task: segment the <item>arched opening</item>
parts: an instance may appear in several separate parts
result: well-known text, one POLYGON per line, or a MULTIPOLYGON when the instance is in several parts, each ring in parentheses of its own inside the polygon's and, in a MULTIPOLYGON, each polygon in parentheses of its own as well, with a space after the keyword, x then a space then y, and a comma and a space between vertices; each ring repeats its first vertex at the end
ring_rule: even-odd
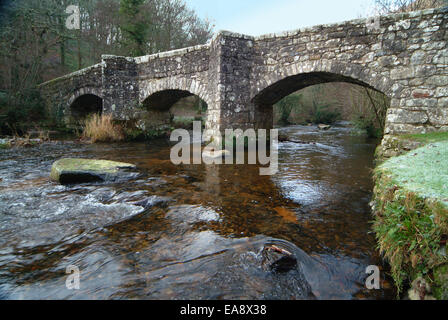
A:
POLYGON ((207 103, 197 95, 185 90, 172 90, 170 89, 157 92, 146 98, 143 102, 143 107, 148 111, 155 121, 160 121, 162 119, 167 119, 172 127, 179 128, 191 129, 194 121, 200 121, 205 124, 206 115, 208 107, 207 103))
POLYGON ((271 85, 264 89, 253 98, 253 101, 257 104, 268 105, 272 105, 278 102, 278 101, 292 93, 304 88, 318 84, 336 82, 343 82, 356 84, 374 89, 367 84, 359 80, 341 75, 325 72, 312 72, 310 73, 305 73, 287 77, 271 85))
POLYGON ((78 97, 74 100, 70 106, 70 114, 72 122, 79 124, 81 122, 85 119, 90 115, 95 114, 101 114, 103 107, 103 100, 99 96, 92 94, 85 94, 78 97))
POLYGON ((316 123, 331 124, 332 120, 339 120, 354 121, 355 119, 349 117, 356 109, 361 121, 366 117, 383 131, 386 112, 389 102, 388 97, 375 88, 364 82, 347 76, 326 72, 310 72, 287 77, 268 86, 262 90, 252 99, 255 109, 255 120, 257 128, 272 128, 274 124, 286 125, 291 124, 316 123), (291 114, 296 116, 296 121, 289 121, 291 114), (325 102, 322 96, 328 97, 325 102), (361 110, 355 108, 362 106, 361 110), (301 114, 303 118, 297 119, 301 114), (340 114, 340 120, 336 115, 340 114))

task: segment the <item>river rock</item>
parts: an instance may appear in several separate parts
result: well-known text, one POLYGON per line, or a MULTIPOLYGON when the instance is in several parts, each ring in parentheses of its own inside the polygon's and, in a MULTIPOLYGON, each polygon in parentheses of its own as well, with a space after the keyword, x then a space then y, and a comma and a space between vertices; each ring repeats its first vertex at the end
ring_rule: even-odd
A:
POLYGON ((265 246, 262 252, 263 260, 262 265, 263 263, 264 268, 268 268, 270 270, 275 273, 286 273, 296 268, 297 266, 297 260, 293 254, 293 253, 288 250, 277 245, 270 244, 265 246))
POLYGON ((165 197, 154 196, 156 195, 149 197, 139 201, 133 202, 134 205, 137 205, 142 207, 146 210, 150 209, 157 206, 158 207, 166 208, 171 200, 173 198, 165 197))
POLYGON ((83 159, 76 159, 67 158, 56 161, 53 165, 51 171, 50 178, 62 184, 67 184, 100 181, 111 181, 115 180, 121 176, 123 177, 124 169, 134 169, 137 167, 133 164, 111 161, 105 160, 83 159))
POLYGON ((320 130, 328 130, 332 127, 329 125, 323 124, 319 124, 318 127, 320 130))

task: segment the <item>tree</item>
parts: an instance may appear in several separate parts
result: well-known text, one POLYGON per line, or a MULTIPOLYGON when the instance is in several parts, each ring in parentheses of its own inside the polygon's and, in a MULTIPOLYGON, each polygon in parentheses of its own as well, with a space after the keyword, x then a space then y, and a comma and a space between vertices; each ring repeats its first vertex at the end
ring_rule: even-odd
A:
POLYGON ((142 7, 146 0, 120 0, 120 26, 122 34, 121 44, 131 56, 141 56, 146 54, 147 50, 147 33, 151 22, 144 18, 141 12, 142 7))
POLYGON ((16 0, 4 4, 0 11, 0 89, 1 93, 0 110, 0 130, 5 125, 22 121, 26 124, 27 116, 38 118, 42 105, 39 101, 36 85, 80 68, 100 62, 102 54, 130 55, 136 56, 205 43, 212 35, 212 28, 208 22, 201 19, 180 0, 26 0, 16 0), (78 5, 80 10, 80 30, 67 30, 65 23, 69 15, 65 12, 68 5, 78 5))
POLYGON ((376 9, 382 14, 413 11, 444 6, 448 5, 448 0, 375 0, 376 9))
POLYGON ((279 118, 278 122, 282 125, 286 125, 290 124, 289 118, 293 109, 297 108, 300 104, 302 99, 302 95, 300 94, 294 93, 285 97, 276 104, 275 108, 279 114, 279 118))

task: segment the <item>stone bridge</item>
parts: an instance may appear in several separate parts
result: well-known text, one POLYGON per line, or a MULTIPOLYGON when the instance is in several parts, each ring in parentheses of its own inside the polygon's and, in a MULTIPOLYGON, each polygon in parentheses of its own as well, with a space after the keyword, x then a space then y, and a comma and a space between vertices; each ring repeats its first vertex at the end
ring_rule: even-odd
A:
POLYGON ((170 119, 168 109, 178 100, 189 95, 197 95, 208 104, 206 127, 212 135, 222 132, 227 128, 272 128, 273 105, 284 97, 302 88, 321 83, 340 81, 352 83, 372 88, 385 94, 391 99, 385 126, 385 137, 407 133, 420 133, 439 130, 448 131, 448 7, 317 26, 283 33, 255 37, 227 32, 218 32, 208 44, 136 58, 103 55, 101 63, 43 84, 39 87, 50 111, 68 123, 87 112, 100 112, 112 114, 116 120, 133 120, 139 127, 146 128, 167 124, 170 119))

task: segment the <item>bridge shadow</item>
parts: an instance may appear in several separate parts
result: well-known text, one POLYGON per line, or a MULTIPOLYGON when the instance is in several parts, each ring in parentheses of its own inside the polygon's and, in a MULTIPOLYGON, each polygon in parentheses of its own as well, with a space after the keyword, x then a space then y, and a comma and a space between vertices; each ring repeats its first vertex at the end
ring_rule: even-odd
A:
POLYGON ((69 122, 74 125, 78 125, 82 123, 87 117, 93 114, 101 114, 103 110, 103 99, 96 95, 92 94, 85 94, 78 97, 73 101, 69 107, 69 122))

